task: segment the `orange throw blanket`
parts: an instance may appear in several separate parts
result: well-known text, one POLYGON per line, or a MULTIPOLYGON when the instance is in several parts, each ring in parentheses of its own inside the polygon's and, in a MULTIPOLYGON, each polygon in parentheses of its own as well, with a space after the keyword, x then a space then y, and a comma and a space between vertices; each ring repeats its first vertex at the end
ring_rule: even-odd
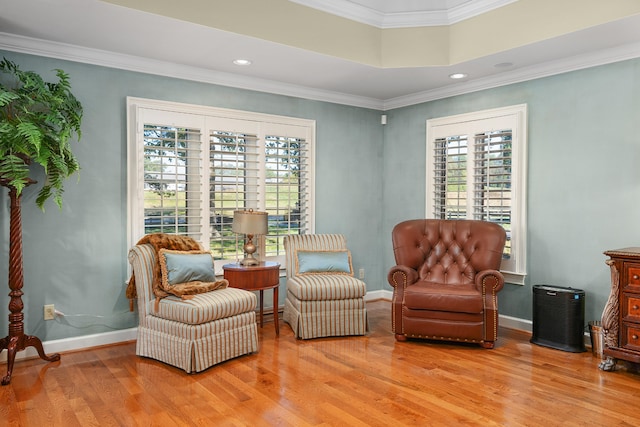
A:
MULTIPOLYGON (((138 241, 137 245, 146 244, 151 244, 154 248, 156 252, 156 261, 153 271, 153 291, 156 298, 156 312, 158 307, 158 303, 160 299, 172 294, 179 296, 184 299, 192 298, 194 293, 195 294, 228 287, 228 283, 225 279, 211 283, 191 282, 184 286, 178 285, 173 289, 168 290, 163 288, 161 268, 159 260, 159 253, 160 249, 165 249, 183 251, 201 251, 199 243, 190 237, 184 236, 160 233, 146 235, 138 241)), ((133 311, 133 302, 137 297, 134 273, 132 273, 126 289, 126 295, 130 302, 130 310, 133 311)))

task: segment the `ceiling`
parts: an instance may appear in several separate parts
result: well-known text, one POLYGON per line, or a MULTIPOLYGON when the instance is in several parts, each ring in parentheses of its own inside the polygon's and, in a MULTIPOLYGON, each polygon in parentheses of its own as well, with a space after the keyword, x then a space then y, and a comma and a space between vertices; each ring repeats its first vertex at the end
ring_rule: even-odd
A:
MULTIPOLYGON (((112 3, 146 3, 141 0, 115 0, 111 2, 94 0, 0 0, 0 49, 15 51, 214 83, 379 109, 387 109, 569 70, 640 56, 640 13, 459 62, 443 65, 383 67, 317 52, 313 50, 243 34, 241 26, 235 32, 118 5, 112 3), (231 62, 239 56, 253 60, 250 67, 238 67, 231 62), (469 76, 457 82, 447 77, 455 72, 464 72, 469 76)), ((466 19, 495 8, 497 4, 510 4, 516 0, 326 0, 258 0, 291 4, 318 12, 319 5, 332 5, 331 15, 339 15, 341 10, 353 21, 363 22, 371 17, 371 11, 377 17, 429 15, 429 19, 445 20, 466 19)), ((210 0, 189 0, 194 4, 216 3, 210 0)), ((403 26, 396 21, 396 28, 403 26)))

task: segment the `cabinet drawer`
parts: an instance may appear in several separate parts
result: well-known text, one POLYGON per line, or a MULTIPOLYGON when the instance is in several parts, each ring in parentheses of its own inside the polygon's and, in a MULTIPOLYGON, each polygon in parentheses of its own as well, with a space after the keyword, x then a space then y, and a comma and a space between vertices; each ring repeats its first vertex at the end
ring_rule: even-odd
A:
POLYGON ((623 319, 636 322, 640 322, 640 295, 636 294, 630 294, 624 293, 621 300, 621 306, 623 319))
POLYGON ((640 264, 634 264, 629 263, 625 264, 626 274, 626 281, 625 285, 632 287, 640 287, 640 264))
POLYGON ((622 347, 633 350, 638 351, 640 350, 640 325, 634 324, 629 324, 624 322, 622 326, 622 333, 620 338, 625 341, 621 342, 622 347))

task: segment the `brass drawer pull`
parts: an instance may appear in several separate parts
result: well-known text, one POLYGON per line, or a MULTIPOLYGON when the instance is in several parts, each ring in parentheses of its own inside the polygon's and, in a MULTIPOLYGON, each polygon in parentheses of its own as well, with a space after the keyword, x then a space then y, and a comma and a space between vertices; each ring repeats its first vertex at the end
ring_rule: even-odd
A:
POLYGON ((640 277, 639 275, 635 274, 632 276, 633 280, 638 280, 640 277))
POLYGON ((632 335, 633 340, 637 340, 638 339, 638 335, 634 335, 636 334, 632 335))
POLYGON ((639 306, 638 308, 638 305, 633 305, 632 308, 634 310, 638 310, 639 306))

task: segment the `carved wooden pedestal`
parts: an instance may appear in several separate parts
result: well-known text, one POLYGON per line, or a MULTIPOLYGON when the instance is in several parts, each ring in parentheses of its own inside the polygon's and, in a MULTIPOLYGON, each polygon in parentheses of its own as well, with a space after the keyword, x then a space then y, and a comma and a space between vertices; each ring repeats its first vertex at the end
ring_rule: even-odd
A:
POLYGON ((599 364, 600 369, 606 371, 614 370, 618 359, 636 363, 640 363, 640 247, 634 247, 603 252, 611 258, 606 261, 611 270, 611 292, 602 315, 602 325, 604 336, 604 347, 603 354, 608 357, 599 364))
POLYGON ((9 260, 9 285, 10 291, 8 336, 0 340, 0 352, 7 348, 7 374, 2 380, 2 385, 10 384, 16 353, 32 346, 36 349, 40 357, 47 361, 56 361, 60 359, 60 355, 56 353, 49 356, 45 354, 41 340, 35 336, 25 335, 24 330, 24 315, 22 311, 24 307, 22 300, 23 274, 22 243, 22 235, 20 197, 14 187, 5 185, 1 180, 0 184, 9 187, 10 205, 10 237, 9 260))

